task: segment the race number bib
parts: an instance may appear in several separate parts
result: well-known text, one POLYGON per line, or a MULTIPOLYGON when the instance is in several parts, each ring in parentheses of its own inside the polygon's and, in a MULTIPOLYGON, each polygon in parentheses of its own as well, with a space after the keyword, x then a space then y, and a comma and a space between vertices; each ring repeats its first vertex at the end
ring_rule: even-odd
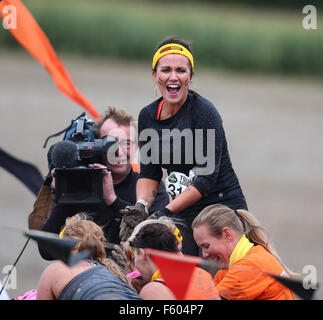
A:
POLYGON ((186 189, 192 182, 195 176, 194 172, 190 170, 190 175, 188 176, 182 173, 178 172, 173 172, 167 177, 165 181, 166 187, 166 191, 168 192, 172 199, 174 199, 186 189))

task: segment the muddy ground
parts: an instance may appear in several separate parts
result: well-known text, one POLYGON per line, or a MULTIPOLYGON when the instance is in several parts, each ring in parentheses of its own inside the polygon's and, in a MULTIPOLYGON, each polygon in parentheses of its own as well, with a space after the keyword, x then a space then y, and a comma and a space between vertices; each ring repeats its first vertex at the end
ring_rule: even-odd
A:
MULTIPOLYGON (((270 232, 274 243, 282 259, 291 269, 301 272, 306 265, 314 265, 318 280, 323 282, 322 228, 323 224, 323 143, 323 83, 308 79, 228 73, 216 70, 201 70, 197 69, 192 88, 213 102, 222 115, 232 161, 241 183, 250 209, 270 232)), ((0 138, 2 148, 16 157, 35 164, 43 174, 47 174, 46 151, 41 147, 47 136, 62 129, 84 110, 60 93, 43 67, 24 52, 10 52, 0 51, 0 109, 1 113, 0 138)), ((125 109, 136 117, 140 109, 156 97, 150 73, 150 63, 136 64, 100 59, 63 56, 62 60, 77 87, 102 113, 107 105, 114 105, 125 109)), ((0 230, 0 281, 6 276, 5 266, 14 263, 26 240, 20 232, 12 228, 27 229, 27 217, 32 208, 35 197, 26 187, 4 169, 0 168, 1 211, 0 230)), ((49 263, 40 257, 35 243, 31 241, 17 266, 16 288, 7 290, 11 298, 36 287, 42 271, 49 263)), ((323 299, 323 288, 316 293, 319 299, 323 299)))

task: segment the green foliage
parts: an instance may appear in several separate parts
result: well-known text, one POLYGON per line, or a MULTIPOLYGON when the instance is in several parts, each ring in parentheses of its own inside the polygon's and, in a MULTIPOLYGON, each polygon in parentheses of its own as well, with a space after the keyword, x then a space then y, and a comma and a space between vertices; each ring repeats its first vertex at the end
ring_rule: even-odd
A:
MULTIPOLYGON (((164 2, 148 1, 86 1, 82 0, 74 1, 59 1, 31 0, 25 3, 49 38, 53 46, 58 53, 65 52, 87 55, 105 56, 123 59, 147 61, 150 65, 154 49, 158 42, 169 35, 175 35, 192 41, 194 55, 197 66, 215 67, 236 70, 319 75, 323 73, 323 34, 321 30, 303 30, 302 25, 302 11, 265 11, 248 8, 239 8, 203 5, 189 5, 164 2)), ((9 32, 0 27, 0 47, 18 47, 9 32)))
MULTIPOLYGON (((310 0, 312 1, 304 0, 197 0, 201 3, 202 2, 209 4, 234 5, 246 6, 247 5, 260 7, 265 8, 271 7, 272 8, 302 8, 307 5, 313 5, 317 8, 323 8, 323 2, 320 0, 310 0)), ((197 2, 196 0, 162 0, 165 2, 175 2, 173 1, 184 3, 188 3, 193 4, 197 2)), ((150 2, 160 2, 160 0, 150 0, 150 2)))

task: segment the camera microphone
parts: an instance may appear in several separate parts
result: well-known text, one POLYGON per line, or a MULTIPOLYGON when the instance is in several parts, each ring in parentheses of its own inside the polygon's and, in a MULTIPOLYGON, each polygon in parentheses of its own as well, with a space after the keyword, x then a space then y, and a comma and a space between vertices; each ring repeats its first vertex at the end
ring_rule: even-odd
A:
POLYGON ((78 165, 78 150, 77 146, 74 142, 67 140, 63 141, 61 141, 55 144, 52 151, 51 156, 52 162, 55 168, 72 168, 78 165))

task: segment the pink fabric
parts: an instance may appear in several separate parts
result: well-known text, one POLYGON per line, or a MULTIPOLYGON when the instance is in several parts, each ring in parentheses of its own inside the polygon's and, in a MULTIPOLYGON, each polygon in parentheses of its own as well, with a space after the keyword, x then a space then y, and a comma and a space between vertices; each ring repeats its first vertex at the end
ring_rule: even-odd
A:
POLYGON ((14 300, 36 300, 36 298, 37 290, 35 289, 31 289, 33 290, 28 291, 22 295, 20 296, 15 297, 14 300))
POLYGON ((129 278, 133 278, 131 279, 137 278, 141 276, 141 274, 138 270, 134 270, 136 271, 127 274, 128 279, 129 278))

